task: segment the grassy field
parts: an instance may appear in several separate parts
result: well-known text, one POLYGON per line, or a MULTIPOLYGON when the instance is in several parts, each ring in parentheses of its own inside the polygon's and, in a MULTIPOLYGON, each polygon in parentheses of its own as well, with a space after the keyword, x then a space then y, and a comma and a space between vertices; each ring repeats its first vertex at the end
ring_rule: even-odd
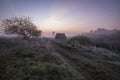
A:
POLYGON ((89 47, 81 45, 80 45, 76 47, 72 47, 71 44, 58 42, 55 42, 56 46, 56 51, 60 53, 61 55, 66 56, 64 57, 68 59, 68 60, 72 67, 73 65, 74 67, 78 73, 80 72, 85 76, 87 80, 119 80, 120 78, 120 55, 118 54, 105 49, 100 48, 96 48, 94 51, 94 47, 90 47, 89 45, 89 47))
POLYGON ((73 45, 75 44, 68 42, 70 41, 59 41, 47 39, 38 39, 24 40, 17 38, 0 38, 0 80, 119 80, 120 78, 120 56, 118 53, 112 52, 106 49, 100 48, 94 48, 94 46, 89 46, 78 44, 80 45, 73 45))

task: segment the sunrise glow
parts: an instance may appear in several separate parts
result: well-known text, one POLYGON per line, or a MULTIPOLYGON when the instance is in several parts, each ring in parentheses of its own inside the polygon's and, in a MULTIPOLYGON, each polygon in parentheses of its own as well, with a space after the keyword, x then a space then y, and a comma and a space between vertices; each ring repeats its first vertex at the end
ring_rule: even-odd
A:
POLYGON ((120 29, 120 18, 119 13, 120 15, 120 8, 119 10, 120 4, 119 6, 120 1, 118 0, 1 0, 0 5, 0 18, 1 20, 7 18, 17 16, 28 16, 32 18, 34 23, 38 26, 39 29, 43 29, 41 30, 45 33, 52 33, 52 31, 58 32, 73 33, 77 33, 84 32, 92 30, 90 29, 94 30, 100 27, 108 29, 120 29))

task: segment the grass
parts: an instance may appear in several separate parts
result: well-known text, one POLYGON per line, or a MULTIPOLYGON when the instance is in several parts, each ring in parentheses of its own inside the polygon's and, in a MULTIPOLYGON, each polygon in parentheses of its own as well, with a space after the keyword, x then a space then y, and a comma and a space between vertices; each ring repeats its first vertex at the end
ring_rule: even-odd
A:
MULTIPOLYGON (((11 48, 6 47, 5 50, 0 53, 0 80, 76 80, 77 78, 76 79, 73 73, 72 73, 70 69, 69 70, 66 66, 62 66, 64 65, 64 62, 58 57, 52 54, 51 55, 52 51, 50 53, 50 51, 48 52, 46 48, 43 48, 47 51, 46 52, 42 51, 42 48, 41 50, 39 45, 35 46, 38 48, 34 48, 30 46, 26 46, 20 47, 19 45, 15 45, 15 47, 11 48)), ((13 44, 13 42, 10 43, 11 44, 13 44)), ((8 44, 10 44, 8 43, 6 43, 8 44)), ((1 49, 3 49, 2 47, 1 49)))
POLYGON ((69 59, 71 63, 74 63, 74 67, 75 65, 77 71, 81 71, 83 75, 84 74, 87 78, 87 79, 92 80, 119 80, 120 76, 120 65, 118 64, 114 64, 114 62, 118 62, 119 64, 120 57, 119 57, 120 55, 116 53, 113 53, 107 50, 103 50, 103 52, 101 49, 101 52, 98 48, 96 51, 92 51, 92 48, 90 51, 89 47, 83 48, 78 47, 78 49, 71 46, 72 47, 68 46, 68 43, 65 43, 63 44, 59 42, 55 42, 55 43, 57 47, 56 46, 56 51, 57 51, 67 58, 68 59, 69 59))
POLYGON ((70 66, 79 73, 81 73, 86 79, 87 80, 119 80, 120 78, 120 55, 117 53, 115 53, 105 49, 96 48, 96 50, 94 50, 88 46, 80 45, 81 46, 75 45, 73 48, 72 44, 65 41, 60 42, 56 41, 52 41, 48 39, 41 40, 37 39, 32 40, 27 42, 27 41, 24 40, 24 41, 17 39, 10 39, 4 38, 6 39, 0 39, 0 64, 0 80, 81 80, 68 66, 66 66, 64 60, 63 61, 60 57, 53 54, 51 53, 56 52, 63 56, 70 66), (51 45, 49 50, 46 46, 46 44, 47 44, 51 45), (1 46, 4 45, 4 47, 1 46))

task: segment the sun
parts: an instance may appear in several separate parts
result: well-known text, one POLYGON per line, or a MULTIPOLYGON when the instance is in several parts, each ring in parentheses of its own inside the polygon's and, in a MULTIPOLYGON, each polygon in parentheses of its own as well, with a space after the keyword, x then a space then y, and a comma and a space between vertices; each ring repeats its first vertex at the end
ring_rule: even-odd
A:
POLYGON ((45 27, 51 30, 60 30, 61 29, 63 25, 60 19, 54 17, 50 17, 46 19, 45 18, 44 23, 45 27))
POLYGON ((46 24, 48 24, 50 26, 60 26, 61 25, 59 20, 57 18, 51 17, 46 20, 46 24))
POLYGON ((51 25, 58 25, 60 23, 57 19, 53 18, 49 18, 51 19, 48 19, 48 23, 51 25))

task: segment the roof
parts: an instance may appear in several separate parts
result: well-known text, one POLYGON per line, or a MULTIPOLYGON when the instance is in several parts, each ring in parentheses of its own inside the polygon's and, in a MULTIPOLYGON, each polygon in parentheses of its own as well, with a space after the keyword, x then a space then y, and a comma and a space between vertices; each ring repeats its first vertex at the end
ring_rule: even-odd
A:
POLYGON ((67 38, 65 34, 66 33, 56 33, 55 39, 59 39, 64 40, 67 38))

